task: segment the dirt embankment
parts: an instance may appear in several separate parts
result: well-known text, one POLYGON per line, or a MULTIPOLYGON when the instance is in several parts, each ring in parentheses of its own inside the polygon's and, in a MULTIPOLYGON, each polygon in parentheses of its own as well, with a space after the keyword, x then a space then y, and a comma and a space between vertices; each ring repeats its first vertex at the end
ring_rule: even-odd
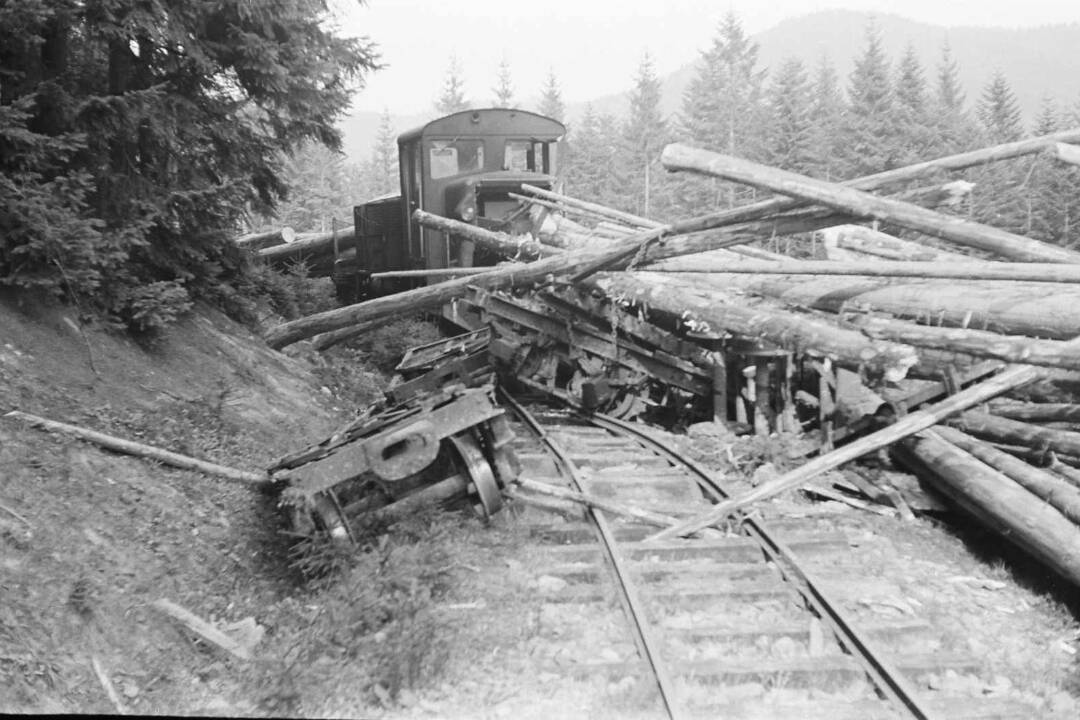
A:
MULTIPOLYGON (((116 712, 93 668, 94 659, 114 684, 120 700, 129 710, 150 713, 244 714, 256 710, 255 700, 238 700, 235 685, 218 652, 194 642, 149 604, 164 597, 211 621, 229 622, 255 615, 263 623, 266 609, 294 590, 272 499, 237 484, 106 452, 96 447, 0 419, 0 678, 0 709, 12 712, 116 712)), ((348 417, 349 410, 316 375, 327 368, 272 352, 248 331, 211 310, 190 316, 150 349, 129 339, 78 325, 75 309, 0 298, 0 415, 14 409, 80 425, 236 467, 259 470, 275 457, 322 437, 348 417)))

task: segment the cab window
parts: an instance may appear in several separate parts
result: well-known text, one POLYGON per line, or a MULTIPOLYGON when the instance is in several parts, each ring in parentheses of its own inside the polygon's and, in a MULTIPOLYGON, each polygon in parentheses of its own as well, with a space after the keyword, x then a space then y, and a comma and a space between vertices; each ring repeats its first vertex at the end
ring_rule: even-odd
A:
POLYGON ((431 142, 429 149, 429 161, 430 175, 433 180, 470 172, 482 171, 484 164, 483 140, 436 140, 431 142))
POLYGON ((508 140, 505 146, 503 168, 505 170, 521 172, 534 172, 551 173, 554 165, 553 151, 555 147, 550 143, 522 140, 508 140))

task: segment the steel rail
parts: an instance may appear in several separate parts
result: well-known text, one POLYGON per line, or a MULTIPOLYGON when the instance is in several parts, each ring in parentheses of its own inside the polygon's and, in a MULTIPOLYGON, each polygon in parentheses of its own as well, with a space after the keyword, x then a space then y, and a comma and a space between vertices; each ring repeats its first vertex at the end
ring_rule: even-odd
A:
MULTIPOLYGON (((659 655, 659 644, 647 619, 644 603, 631 581, 624 561, 616 549, 615 539, 602 511, 587 506, 586 511, 590 516, 600 538, 602 548, 613 570, 621 601, 631 621, 637 645, 642 656, 650 667, 668 717, 674 720, 682 716, 675 701, 674 683, 659 655)), ((557 443, 550 438, 543 428, 524 407, 500 387, 498 392, 519 417, 550 451, 566 477, 570 480, 577 492, 585 492, 580 482, 580 473, 575 464, 557 443)))
MULTIPOLYGON (((910 716, 919 720, 930 720, 933 716, 919 701, 909 680, 877 651, 865 636, 857 630, 843 617, 836 602, 830 599, 811 575, 798 561, 794 553, 785 545, 757 518, 743 515, 742 522, 745 533, 758 542, 766 556, 801 595, 819 617, 827 623, 840 642, 862 666, 878 691, 893 704, 905 710, 910 716)), ((613 432, 620 431, 635 438, 644 445, 673 462, 689 469, 697 476, 699 485, 717 500, 727 499, 730 495, 709 471, 691 459, 678 453, 632 424, 599 413, 584 416, 596 425, 613 432)))

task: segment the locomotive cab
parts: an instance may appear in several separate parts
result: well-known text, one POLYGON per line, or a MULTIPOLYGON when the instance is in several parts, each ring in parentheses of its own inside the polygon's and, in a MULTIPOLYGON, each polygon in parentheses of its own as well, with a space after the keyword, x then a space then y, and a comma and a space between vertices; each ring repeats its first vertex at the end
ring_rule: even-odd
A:
POLYGON ((404 290, 425 280, 368 281, 371 273, 392 270, 414 270, 493 265, 497 258, 473 247, 473 243, 452 239, 443 233, 422 227, 410 218, 415 209, 511 234, 521 234, 531 230, 529 217, 510 194, 520 192, 523 183, 550 189, 554 186, 558 145, 566 129, 560 122, 534 113, 514 109, 480 109, 450 114, 401 135, 398 140, 401 195, 378 198, 354 207, 355 250, 342 252, 335 258, 334 279, 340 300, 351 303, 363 297, 404 290))

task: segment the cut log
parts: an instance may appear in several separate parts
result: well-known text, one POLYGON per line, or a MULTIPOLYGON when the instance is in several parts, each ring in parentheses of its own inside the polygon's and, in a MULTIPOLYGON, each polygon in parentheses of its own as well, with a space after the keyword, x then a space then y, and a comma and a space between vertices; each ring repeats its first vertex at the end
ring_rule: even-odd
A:
POLYGON ((296 238, 296 234, 291 227, 286 226, 279 229, 258 233, 249 234, 236 239, 235 243, 240 247, 251 250, 258 250, 279 245, 293 243, 296 238))
POLYGON ((907 322, 877 317, 865 317, 856 319, 857 326, 870 338, 902 343, 921 348, 928 348, 966 354, 975 357, 998 359, 1008 362, 1076 370, 1080 370, 1080 355, 1069 343, 1053 340, 1042 340, 1016 335, 1007 336, 984 331, 919 325, 907 322))
POLYGON ((473 242, 477 245, 505 257, 514 257, 520 255, 545 257, 564 252, 559 248, 547 246, 533 240, 530 236, 512 237, 505 233, 490 231, 471 224, 436 215, 417 209, 412 216, 413 220, 425 227, 448 234, 457 238, 473 242))
POLYGON ((433 278, 442 278, 471 276, 487 271, 489 267, 453 267, 449 268, 437 268, 414 270, 403 270, 379 272, 370 274, 370 279, 433 278))
POLYGON ((152 603, 153 607, 178 621, 191 631, 210 643, 242 660, 251 660, 251 652, 250 648, 234 639, 218 628, 195 615, 186 609, 166 599, 159 599, 152 603))
POLYGON ((527 184, 522 184, 522 191, 530 195, 556 203, 583 210, 597 216, 606 218, 644 229, 662 227, 664 223, 656 221, 599 204, 586 201, 527 184))
POLYGON ((842 225, 821 230, 820 233, 827 258, 831 260, 850 261, 865 260, 867 256, 882 257, 892 260, 919 262, 970 262, 972 257, 903 239, 859 225, 842 225))
POLYGON ((670 322, 681 323, 694 331, 721 335, 729 333, 753 340, 763 340, 790 351, 828 357, 840 364, 865 370, 870 376, 884 378, 893 382, 900 380, 917 360, 916 352, 908 346, 870 340, 856 331, 846 330, 804 314, 789 312, 765 302, 749 305, 744 298, 735 298, 720 292, 699 293, 681 283, 677 277, 656 273, 604 273, 592 279, 589 284, 615 301, 633 304, 651 314, 661 314, 670 322))
POLYGON ((275 265, 298 260, 308 260, 319 257, 333 254, 335 239, 338 243, 341 250, 351 247, 355 239, 354 226, 348 226, 335 231, 300 235, 290 244, 264 248, 258 252, 258 256, 270 263, 275 265))
POLYGON ((949 424, 960 430, 976 437, 998 443, 1031 447, 1042 451, 1049 450, 1063 455, 1080 456, 1080 433, 1066 430, 1047 428, 979 412, 968 412, 951 420, 949 424))
POLYGON ((1059 142, 1054 144, 1054 153, 1056 158, 1061 161, 1074 165, 1080 165, 1080 147, 1059 142))
POLYGON ((892 453, 904 464, 966 511, 1059 573, 1073 584, 1080 585, 1080 529, 1058 511, 1001 473, 943 439, 932 430, 895 447, 892 453))
POLYGON ((77 426, 50 420, 18 411, 10 411, 4 416, 12 419, 24 421, 30 425, 47 431, 67 434, 117 452, 151 459, 171 466, 256 485, 264 485, 269 482, 269 477, 264 473, 256 473, 223 466, 176 453, 156 447, 119 438, 77 426))
POLYGON ((1009 454, 954 428, 939 426, 934 431, 937 435, 1007 476, 1038 497, 1050 504, 1073 522, 1080 525, 1080 489, 1063 479, 1046 471, 1037 468, 1009 454))
POLYGON ((1071 403, 1034 403, 1003 400, 990 403, 987 408, 991 414, 1001 417, 1028 422, 1065 422, 1080 423, 1080 405, 1071 403))
POLYGON ((676 143, 667 146, 662 155, 662 162, 669 171, 689 171, 733 181, 818 203, 855 215, 889 222, 930 235, 1024 262, 1049 262, 1080 263, 1080 253, 956 217, 943 214, 894 199, 875 196, 867 192, 759 164, 746 160, 676 143))
POLYGON ((703 288, 736 289, 752 294, 774 298, 793 305, 836 313, 859 312, 880 312, 924 324, 972 328, 1006 334, 1067 340, 1080 334, 1080 315, 1075 310, 1080 304, 1080 288, 1068 284, 995 281, 892 280, 881 278, 853 277, 822 277, 718 273, 707 275, 687 276, 703 288))
POLYGON ((746 274, 887 277, 899 277, 928 279, 939 278, 1067 283, 1080 283, 1080 266, 1066 265, 1055 263, 1020 263, 968 260, 967 262, 951 261, 922 262, 916 261, 883 262, 879 261, 826 261, 802 260, 756 261, 748 258, 734 262, 705 257, 701 255, 683 256, 650 265, 648 269, 665 272, 710 273, 722 272, 746 274))
MULTIPOLYGON (((710 512, 653 535, 650 539, 666 539, 688 534, 722 521, 736 511, 752 503, 772 497, 779 493, 805 483, 809 479, 868 453, 876 451, 933 426, 941 421, 1038 378, 1040 369, 1026 365, 1014 365, 995 376, 961 391, 934 405, 899 418, 895 423, 828 453, 822 455, 799 467, 740 496, 718 503, 710 512)), ((1080 338, 1072 342, 1080 350, 1080 338)))

